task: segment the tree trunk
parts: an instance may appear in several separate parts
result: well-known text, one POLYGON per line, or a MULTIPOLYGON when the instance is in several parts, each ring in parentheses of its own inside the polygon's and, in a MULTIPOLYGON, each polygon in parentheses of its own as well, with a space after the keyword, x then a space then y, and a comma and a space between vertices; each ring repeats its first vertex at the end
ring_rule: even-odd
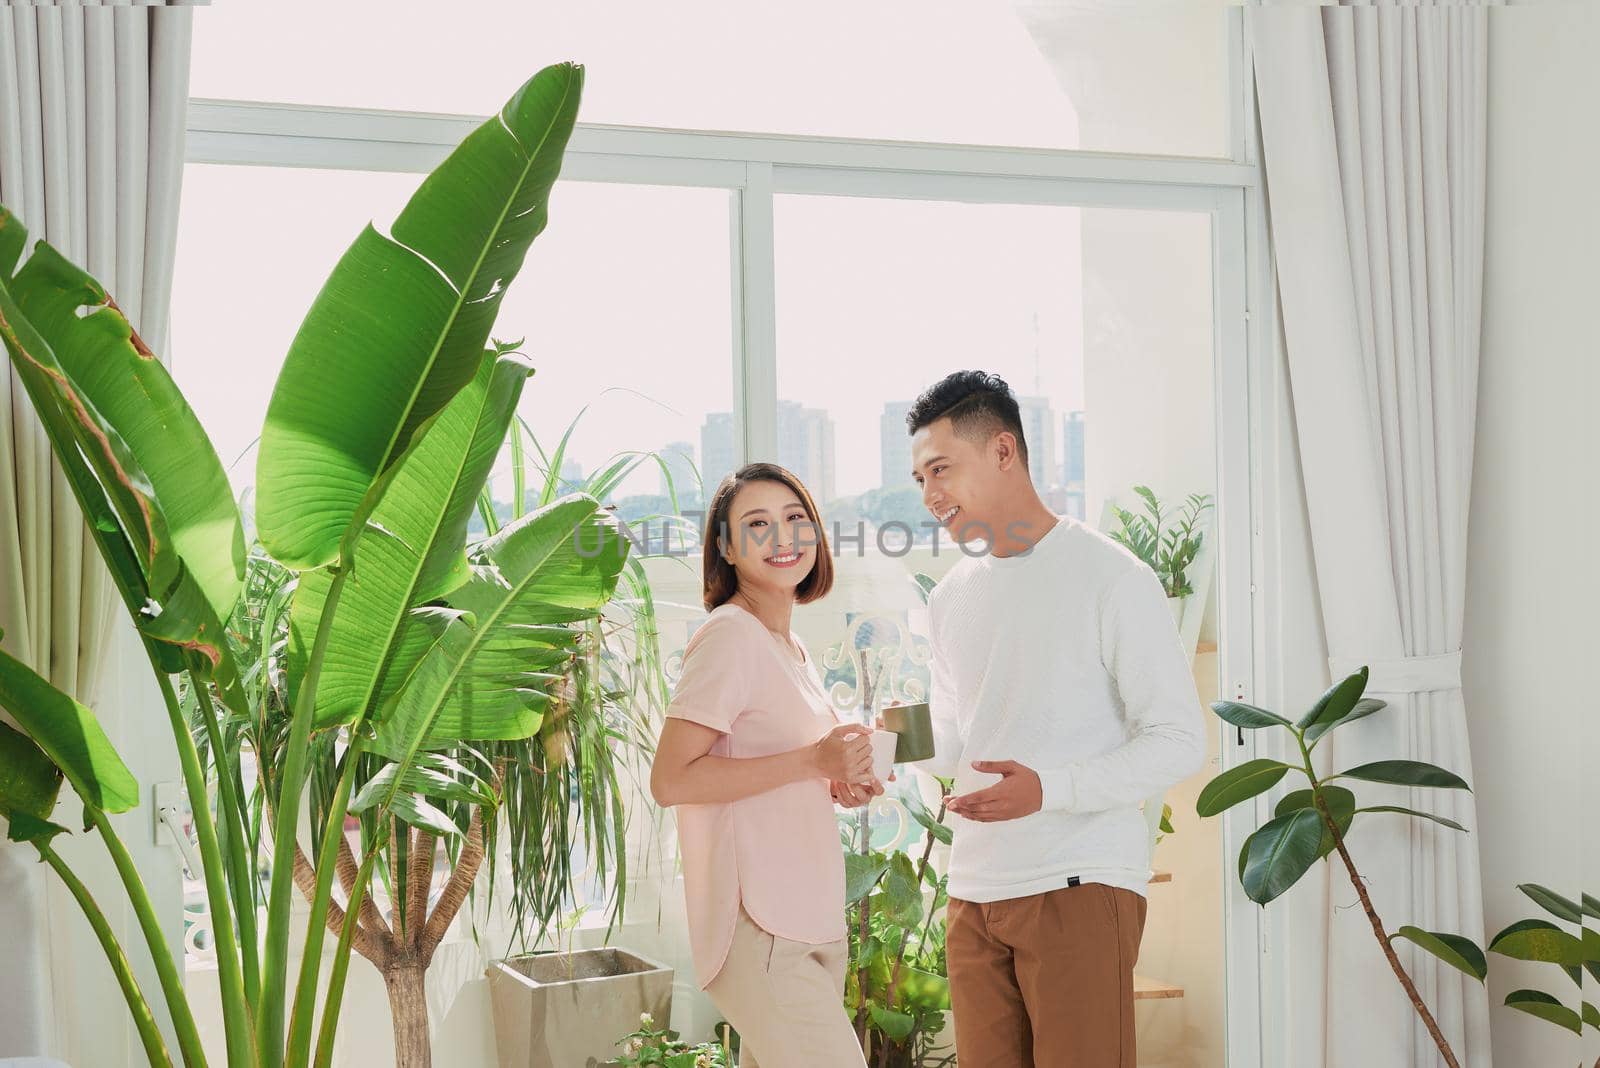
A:
POLYGON ((425 969, 416 959, 406 959, 385 970, 383 974, 390 1004, 394 1038, 396 1068, 431 1068, 431 1048, 424 988, 425 969))

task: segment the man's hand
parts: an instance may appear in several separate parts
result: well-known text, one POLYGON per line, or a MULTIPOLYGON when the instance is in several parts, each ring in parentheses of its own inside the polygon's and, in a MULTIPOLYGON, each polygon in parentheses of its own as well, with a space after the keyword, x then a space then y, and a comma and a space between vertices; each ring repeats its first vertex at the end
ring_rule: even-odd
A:
POLYGON ((1021 818, 1039 811, 1042 805, 1042 787, 1037 772, 1014 761, 975 761, 971 765, 974 770, 985 773, 1002 775, 1001 782, 983 789, 951 798, 947 805, 948 810, 974 822, 998 822, 1021 818))
POLYGON ((830 793, 835 804, 848 808, 855 808, 867 805, 873 797, 881 795, 886 791, 881 782, 875 779, 865 783, 858 784, 836 781, 830 781, 830 793))

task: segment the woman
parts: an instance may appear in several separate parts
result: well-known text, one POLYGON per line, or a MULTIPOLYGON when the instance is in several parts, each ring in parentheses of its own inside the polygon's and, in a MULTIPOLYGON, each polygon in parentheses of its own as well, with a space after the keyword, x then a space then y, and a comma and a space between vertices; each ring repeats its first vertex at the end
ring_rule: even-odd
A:
POLYGON ((742 1038, 741 1068, 852 1068, 865 1062, 842 1002, 847 953, 843 857, 832 804, 862 805, 884 788, 872 778, 870 743, 862 725, 837 723, 815 666, 790 627, 793 606, 823 597, 832 586, 832 562, 813 499, 794 475, 775 464, 751 464, 724 479, 711 500, 704 539, 703 598, 709 616, 691 637, 654 759, 650 788, 659 805, 679 807, 677 820, 696 978, 742 1038))

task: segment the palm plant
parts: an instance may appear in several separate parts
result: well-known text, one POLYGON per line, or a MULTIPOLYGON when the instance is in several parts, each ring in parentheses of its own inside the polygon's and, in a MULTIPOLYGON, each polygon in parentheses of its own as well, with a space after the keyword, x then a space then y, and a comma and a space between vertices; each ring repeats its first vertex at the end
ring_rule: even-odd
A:
POLYGON ((1209 494, 1190 494, 1175 517, 1163 511, 1163 505, 1151 489, 1143 485, 1134 487, 1134 491, 1144 502, 1145 514, 1137 514, 1113 505, 1113 511, 1122 526, 1110 536, 1131 551, 1156 572, 1168 597, 1184 597, 1194 592, 1186 572, 1195 560, 1203 540, 1203 532, 1196 529, 1202 514, 1211 507, 1209 494))
MULTIPOLYGON (((257 527, 263 552, 293 578, 281 681, 269 660, 242 665, 224 631, 247 575, 242 523, 215 451, 177 387, 99 284, 42 242, 19 269, 27 232, 0 208, 0 335, 144 644, 180 755, 213 922, 229 1065, 311 1064, 313 1021, 322 1005, 317 1064, 329 1061, 346 967, 377 860, 408 855, 421 834, 472 837, 438 803, 484 807, 499 790, 492 761, 471 767, 446 755, 467 744, 517 741, 537 736, 623 569, 628 547, 594 498, 572 493, 523 516, 467 549, 465 531, 530 369, 519 355, 486 345, 502 297, 547 219, 548 201, 576 115, 583 70, 567 63, 541 70, 428 177, 385 235, 367 226, 334 269, 290 347, 267 413, 257 473, 257 527), (223 726, 254 720, 261 692, 280 687, 285 714, 263 745, 282 757, 261 764, 262 805, 252 816, 223 726), (343 826, 352 809, 370 831, 351 878, 326 1001, 319 998, 319 973, 335 874, 350 875, 343 826), (209 752, 224 762, 213 816, 205 770, 178 699, 174 677, 186 676, 209 752), (292 998, 288 984, 291 894, 297 867, 310 890, 311 912, 292 998), (272 853, 264 921, 250 842, 272 853), (311 808, 311 856, 300 856, 300 824, 311 808)), ((146 891, 106 815, 135 807, 139 789, 88 710, 0 653, 0 703, 22 729, 0 733, 0 805, 13 840, 31 842, 72 891, 108 953, 151 1063, 171 1063, 153 1014, 98 906, 49 843, 66 829, 48 821, 63 777, 111 853, 152 955, 185 1065, 206 1063, 192 1015, 146 891)), ((416 909, 399 930, 419 931, 416 909)))

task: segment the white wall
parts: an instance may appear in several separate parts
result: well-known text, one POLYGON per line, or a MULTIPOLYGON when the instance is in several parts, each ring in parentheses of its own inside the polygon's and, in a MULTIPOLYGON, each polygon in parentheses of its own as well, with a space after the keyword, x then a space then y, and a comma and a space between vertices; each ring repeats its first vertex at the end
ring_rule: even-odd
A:
MULTIPOLYGON (((1600 10, 1586 5, 1544 5, 1491 11, 1488 206, 1482 363, 1464 643, 1464 683, 1476 772, 1487 932, 1539 913, 1514 887, 1520 882, 1541 882, 1575 897, 1581 888, 1600 894, 1593 794, 1580 793, 1581 773, 1600 748, 1592 673, 1600 579, 1590 548, 1598 519, 1594 459, 1600 452, 1594 408, 1600 340, 1594 305, 1599 287, 1600 211, 1593 192, 1600 152, 1592 120, 1600 100, 1600 10)), ((1494 1009, 1494 1051, 1499 1065, 1571 1064, 1578 1060, 1577 1038, 1504 1007, 1494 1009)), ((1552 968, 1491 958, 1492 1005, 1518 986, 1537 986, 1576 1004, 1576 988, 1552 968)))

